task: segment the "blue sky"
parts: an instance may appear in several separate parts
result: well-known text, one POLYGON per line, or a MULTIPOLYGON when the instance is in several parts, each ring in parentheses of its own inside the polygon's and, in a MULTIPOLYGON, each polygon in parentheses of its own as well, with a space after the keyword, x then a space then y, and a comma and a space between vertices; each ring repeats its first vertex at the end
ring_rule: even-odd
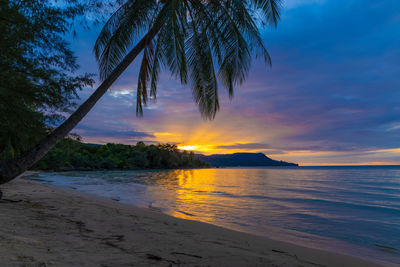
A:
MULTIPOLYGON (((400 2, 393 0, 372 1, 368 0, 285 0, 278 28, 266 28, 262 30, 263 39, 273 61, 272 69, 259 62, 254 62, 248 79, 235 93, 235 98, 231 101, 221 88, 221 110, 214 121, 206 121, 202 119, 194 102, 189 87, 180 85, 168 72, 162 73, 157 103, 152 103, 145 109, 143 119, 135 116, 135 92, 137 77, 138 61, 133 64, 74 131, 82 136, 86 142, 106 143, 113 142, 132 144, 138 141, 175 143, 205 153, 227 153, 243 151, 262 152, 274 158, 312 165, 341 164, 400 164, 400 2)), ((71 43, 83 71, 98 73, 92 49, 99 28, 90 31, 81 30, 71 43)), ((88 89, 80 94, 84 100, 92 91, 88 89)))

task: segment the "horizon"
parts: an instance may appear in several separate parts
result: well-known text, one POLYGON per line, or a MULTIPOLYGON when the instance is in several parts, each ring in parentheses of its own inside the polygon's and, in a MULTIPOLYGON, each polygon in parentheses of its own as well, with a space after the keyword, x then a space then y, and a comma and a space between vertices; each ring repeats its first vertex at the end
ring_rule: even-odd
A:
MULTIPOLYGON (((400 80, 398 76, 400 53, 398 49, 400 19, 395 10, 400 7, 400 3, 390 0, 367 5, 361 0, 342 1, 322 0, 309 0, 305 1, 289 0, 284 2, 281 19, 276 28, 263 28, 262 33, 264 42, 272 58, 272 69, 259 62, 253 62, 249 77, 241 87, 236 88, 235 96, 231 102, 225 90, 220 90, 221 108, 214 121, 206 121, 201 118, 188 86, 183 86, 167 72, 161 72, 157 101, 144 108, 144 118, 137 118, 134 111, 138 64, 136 60, 98 104, 73 131, 82 136, 85 142, 134 144, 138 141, 149 143, 171 143, 206 154, 225 154, 241 152, 263 153, 275 159, 306 165, 320 166, 327 165, 400 165, 400 127, 399 90, 400 80)), ((100 27, 91 30, 77 29, 77 36, 69 38, 83 72, 99 73, 92 49, 100 27)), ((87 89, 80 92, 81 100, 86 99, 94 89, 87 89)))
MULTIPOLYGON (((295 163, 299 165, 297 167, 363 167, 361 166, 369 167, 378 166, 376 167, 383 166, 400 166, 400 164, 389 164, 382 162, 371 162, 359 164, 355 163, 349 163, 339 164, 331 163, 319 164, 315 164, 310 163, 300 164, 296 162, 288 162, 291 163, 295 163)), ((281 161, 279 158, 271 157, 269 155, 262 152, 255 152, 245 151, 226 153, 204 153, 204 152, 187 149, 183 149, 182 147, 178 146, 177 147, 179 150, 184 151, 192 152, 197 155, 202 155, 206 156, 215 155, 229 155, 238 153, 249 154, 254 154, 259 153, 263 154, 269 158, 277 161, 281 161)), ((105 145, 108 143, 88 143, 83 141, 79 141, 88 145, 96 145, 100 146, 105 145)), ((170 144, 168 143, 149 143, 145 145, 151 145, 151 144, 155 145, 170 144)), ((123 145, 130 145, 134 146, 135 144, 121 144, 123 145)), ((278 166, 263 166, 266 167, 280 167, 278 166)), ((122 143, 110 143, 113 144, 120 144, 122 143)), ((176 145, 175 143, 170 145, 176 145)), ((284 166, 286 169, 288 166, 284 166)), ((295 167, 297 166, 289 166, 291 167, 295 167)), ((247 166, 242 166, 245 167, 247 166)))

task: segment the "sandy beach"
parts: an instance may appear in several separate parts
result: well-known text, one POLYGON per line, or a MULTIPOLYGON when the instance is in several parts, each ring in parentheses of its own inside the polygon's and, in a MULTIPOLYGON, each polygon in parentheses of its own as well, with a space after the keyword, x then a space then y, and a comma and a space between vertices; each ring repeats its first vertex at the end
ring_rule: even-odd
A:
POLYGON ((110 200, 98 198, 25 180, 20 178, 1 186, 4 200, 0 201, 0 266, 220 266, 378 266, 377 264, 348 256, 311 249, 230 230, 203 223, 175 218, 149 209, 143 209, 110 200))

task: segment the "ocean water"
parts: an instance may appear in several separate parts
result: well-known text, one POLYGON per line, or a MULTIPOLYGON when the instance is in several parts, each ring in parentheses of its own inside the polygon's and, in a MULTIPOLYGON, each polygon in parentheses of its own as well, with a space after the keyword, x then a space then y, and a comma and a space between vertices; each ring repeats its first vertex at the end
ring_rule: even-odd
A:
POLYGON ((54 173, 43 173, 38 177, 29 178, 40 182, 74 189, 82 192, 113 199, 136 206, 156 209, 176 217, 200 221, 232 229, 280 240, 292 242, 306 246, 352 255, 380 262, 386 265, 400 264, 400 167, 295 167, 293 168, 234 168, 179 170, 62 172, 54 173))

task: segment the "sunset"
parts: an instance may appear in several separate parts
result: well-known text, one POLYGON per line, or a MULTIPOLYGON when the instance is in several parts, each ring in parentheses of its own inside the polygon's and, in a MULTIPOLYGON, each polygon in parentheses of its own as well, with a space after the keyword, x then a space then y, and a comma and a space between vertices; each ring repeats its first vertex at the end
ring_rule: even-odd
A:
POLYGON ((102 266, 197 266, 201 267, 306 266, 400 266, 400 0, 160 0, 0 0, 0 266, 102 266))
MULTIPOLYGON (((307 0, 303 1, 285 0, 278 28, 264 28, 261 32, 264 43, 273 60, 271 68, 259 59, 253 62, 249 76, 244 84, 235 91, 234 98, 230 101, 226 90, 220 90, 220 111, 212 122, 202 119, 194 102, 190 87, 183 85, 168 72, 161 72, 156 103, 151 100, 144 110, 143 118, 138 119, 135 115, 137 74, 140 64, 132 64, 101 101, 73 131, 81 135, 86 143, 103 143, 111 142, 133 144, 140 140, 150 143, 173 143, 179 146, 197 146, 202 153, 232 153, 242 151, 262 152, 280 159, 297 162, 302 165, 399 164, 399 134, 400 128, 398 64, 400 39, 398 32, 399 23, 398 13, 393 11, 399 7, 397 1, 388 1, 365 5, 363 1, 349 1, 344 5, 341 1, 307 0)), ((91 50, 100 28, 90 32, 82 30, 69 39, 77 55, 82 72, 97 73, 96 62, 91 50)), ((92 91, 83 90, 80 99, 85 99, 92 91)))

